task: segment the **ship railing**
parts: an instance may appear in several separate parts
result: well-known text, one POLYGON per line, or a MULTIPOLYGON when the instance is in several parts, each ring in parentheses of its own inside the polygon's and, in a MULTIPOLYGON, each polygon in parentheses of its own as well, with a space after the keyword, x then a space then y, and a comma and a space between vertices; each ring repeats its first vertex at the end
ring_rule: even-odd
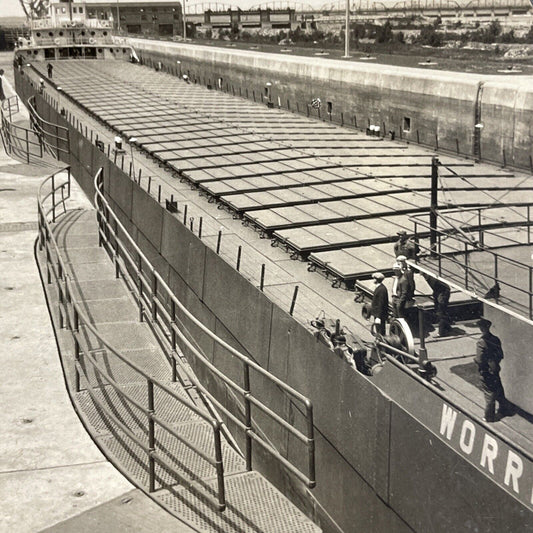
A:
POLYGON ((246 467, 250 471, 253 467, 253 451, 255 443, 311 489, 316 485, 315 472, 315 446, 312 402, 306 397, 220 338, 191 313, 185 304, 177 297, 138 246, 109 205, 103 194, 103 173, 101 168, 95 176, 95 205, 97 209, 100 231, 100 239, 111 255, 115 264, 116 276, 122 276, 129 285, 138 303, 140 321, 147 321, 165 346, 174 369, 178 363, 179 354, 186 351, 232 392, 243 403, 244 420, 237 416, 202 385, 184 366, 181 371, 187 373, 187 377, 206 398, 244 434, 246 467), (306 450, 306 467, 300 468, 283 456, 277 448, 264 436, 252 412, 252 408, 297 439, 306 450), (253 386, 254 373, 265 379, 293 401, 302 416, 301 425, 306 429, 300 430, 273 411, 257 396, 253 386), (225 374, 207 358, 185 325, 185 320, 195 329, 208 336, 224 353, 228 353, 241 362, 242 386, 225 374))
POLYGON ((68 37, 64 36, 62 37, 40 37, 35 39, 35 45, 43 47, 65 47, 109 45, 114 43, 112 36, 80 36, 68 37))
MULTIPOLYGON (((448 223, 449 228, 431 228, 426 215, 425 219, 416 215, 410 217, 414 224, 414 234, 422 254, 429 258, 428 265, 435 264, 436 273, 440 277, 458 282, 462 289, 475 293, 482 289, 483 293, 490 293, 497 304, 502 297, 502 293, 505 289, 516 292, 513 298, 505 297, 506 302, 514 301, 513 306, 527 313, 527 318, 533 319, 533 266, 489 248, 485 244, 487 237, 492 235, 490 229, 502 228, 502 220, 486 214, 492 210, 502 209, 503 205, 438 212, 439 221, 448 223), (433 230, 437 241, 432 245, 418 239, 419 227, 423 227, 425 232, 433 230), (472 259, 476 255, 484 254, 490 258, 484 267, 472 265, 472 259), (470 219, 476 223, 467 223, 463 220, 453 218, 453 213, 471 214, 470 219), (509 281, 511 271, 518 282, 509 281), (519 302, 527 299, 525 306, 519 302)), ((514 218, 505 228, 516 227, 516 231, 525 233, 522 240, 498 233, 497 238, 499 247, 526 245, 532 244, 531 227, 531 205, 507 207, 513 211, 514 218)))
MULTIPOLYGON (((156 465, 220 511, 224 511, 226 504, 223 458, 222 454, 221 423, 212 416, 196 406, 189 398, 180 395, 171 387, 155 378, 133 362, 100 335, 85 312, 83 304, 76 296, 75 281, 68 272, 68 267, 61 253, 52 225, 67 212, 66 203, 70 197, 71 187, 70 167, 65 167, 46 178, 40 186, 38 196, 38 247, 45 257, 46 281, 48 285, 54 283, 58 293, 57 314, 60 328, 70 332, 74 343, 75 375, 74 392, 81 392, 82 377, 87 391, 96 405, 117 428, 143 450, 147 457, 148 481, 148 492, 157 490, 156 482, 160 479, 156 472, 156 465), (156 393, 165 395, 166 401, 164 411, 168 409, 169 402, 174 402, 177 408, 186 408, 211 428, 212 453, 200 450, 192 440, 183 435, 165 419, 156 406, 155 397, 156 393), (166 432, 175 442, 185 446, 215 469, 217 484, 214 498, 212 489, 201 481, 189 479, 181 473, 167 457, 169 447, 161 443, 160 432, 166 432), (140 401, 124 390, 121 384, 116 382, 109 373, 109 366, 98 361, 96 356, 105 351, 107 355, 127 365, 146 385, 146 401, 140 401), (121 404, 144 415, 145 425, 139 417, 135 417, 135 429, 121 418, 111 400, 103 401, 102 396, 109 398, 107 390, 114 390, 121 404), (91 348, 86 341, 88 332, 95 337, 97 348, 91 348), (91 376, 98 383, 98 387, 92 384, 91 376)), ((161 481, 161 488, 166 488, 166 484, 161 481)))
POLYGON ((70 152, 70 138, 68 128, 45 120, 39 115, 36 109, 35 96, 28 98, 28 108, 30 115, 30 123, 32 128, 36 133, 45 150, 58 160, 61 158, 61 154, 68 155, 70 152))
POLYGON ((49 17, 45 18, 35 19, 30 21, 30 27, 32 30, 45 29, 67 28, 81 29, 85 28, 98 29, 111 29, 113 25, 112 21, 106 20, 86 18, 87 19, 76 21, 65 20, 57 21, 49 17))
POLYGON ((17 96, 15 95, 4 100, 0 107, 1 120, 0 131, 0 136, 2 140, 2 144, 7 154, 22 160, 29 164, 33 157, 43 158, 43 145, 40 138, 34 131, 13 122, 14 117, 20 113, 19 101, 17 96))

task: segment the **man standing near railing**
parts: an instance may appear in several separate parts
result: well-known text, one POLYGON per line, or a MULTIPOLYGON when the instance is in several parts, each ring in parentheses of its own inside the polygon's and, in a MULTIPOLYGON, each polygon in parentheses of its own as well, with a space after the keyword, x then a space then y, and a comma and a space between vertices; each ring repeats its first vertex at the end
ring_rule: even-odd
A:
POLYGON ((477 325, 481 332, 481 336, 477 343, 476 356, 474 360, 477 365, 481 378, 481 383, 486 403, 484 420, 487 422, 494 422, 503 417, 512 414, 512 404, 506 399, 502 383, 499 375, 500 371, 500 363, 503 358, 503 352, 500 339, 490 332, 491 321, 482 317, 478 320, 477 325), (497 414, 495 412, 496 401, 500 405, 497 414))
POLYGON ((48 78, 51 79, 52 79, 53 73, 53 65, 50 63, 48 63, 47 66, 47 70, 48 78))
POLYGON ((3 80, 4 70, 2 69, 0 69, 0 101, 4 101, 6 98, 3 87, 3 80))

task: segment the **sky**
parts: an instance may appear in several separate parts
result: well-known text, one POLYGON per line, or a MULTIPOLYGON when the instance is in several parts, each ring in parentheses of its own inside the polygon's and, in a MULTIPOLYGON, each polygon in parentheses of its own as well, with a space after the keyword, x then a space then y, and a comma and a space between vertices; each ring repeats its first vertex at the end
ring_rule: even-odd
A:
POLYGON ((20 4, 18 0, 0 0, 0 17, 24 16, 24 13, 20 4))

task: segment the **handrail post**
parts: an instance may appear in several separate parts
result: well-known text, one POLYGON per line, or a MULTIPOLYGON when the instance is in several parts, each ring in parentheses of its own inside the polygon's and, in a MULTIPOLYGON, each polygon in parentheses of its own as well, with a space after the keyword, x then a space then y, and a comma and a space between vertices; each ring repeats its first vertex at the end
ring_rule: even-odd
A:
POLYGON ((25 133, 26 149, 26 156, 27 162, 29 165, 30 160, 29 141, 29 130, 27 129, 25 129, 25 133))
POLYGON ((496 254, 494 254, 494 282, 495 284, 498 283, 498 271, 499 267, 498 262, 498 255, 496 254))
POLYGON ((154 271, 152 271, 152 285, 151 289, 152 295, 152 319, 155 324, 157 321, 157 293, 158 287, 157 282, 157 278, 154 271))
POLYGON ((139 302, 139 321, 142 322, 144 321, 144 308, 142 299, 143 295, 142 271, 142 261, 140 253, 138 251, 137 256, 137 282, 139 302))
POLYGON ((52 174, 51 178, 52 188, 52 220, 54 224, 56 221, 56 208, 55 187, 55 174, 52 174))
POLYGON ((469 290, 468 289, 468 279, 469 281, 468 274, 468 243, 464 242, 464 258, 465 278, 465 289, 469 290))
POLYGON ((115 243, 114 250, 115 272, 115 277, 117 280, 120 276, 119 252, 120 248, 119 249, 118 228, 118 224, 116 219, 115 218, 114 231, 114 245, 115 243))
POLYGON ((531 226, 529 225, 531 220, 531 206, 532 205, 528 204, 527 209, 527 243, 530 244, 531 244, 531 226))
POLYGON ((224 511, 226 506, 225 495, 224 472, 220 431, 220 427, 218 424, 214 429, 214 435, 215 455, 218 493, 219 511, 224 511))
POLYGON ((176 358, 177 354, 176 350, 177 342, 176 338, 177 338, 175 329, 176 327, 176 306, 175 301, 171 297, 170 323, 171 343, 171 347, 172 355, 171 353, 172 361, 172 382, 177 382, 177 363, 176 358))
POLYGON ((79 392, 81 387, 80 380, 80 373, 78 369, 78 365, 81 365, 80 358, 80 347, 77 335, 79 331, 79 318, 78 313, 76 308, 74 307, 73 327, 74 347, 74 352, 75 360, 77 364, 75 364, 75 391, 79 392))
POLYGON ((427 351, 425 343, 425 328, 424 311, 419 305, 417 309, 418 311, 418 315, 419 337, 420 342, 419 353, 419 366, 420 370, 424 370, 425 363, 427 360, 427 351))
POLYGON ((55 127, 56 133, 56 146, 57 158, 58 162, 60 160, 59 143, 58 125, 56 123, 55 127))
POLYGON ((439 276, 443 275, 442 274, 442 234, 440 231, 438 234, 438 268, 439 276))
POLYGON ((148 390, 148 424, 149 450, 148 454, 149 470, 149 492, 155 492, 155 461, 153 455, 155 448, 155 430, 153 417, 154 413, 154 385, 152 380, 148 378, 147 382, 148 390))
POLYGON ((484 238, 483 236, 482 225, 481 208, 479 208, 478 211, 478 234, 479 244, 482 245, 483 245, 484 238))
POLYGON ((249 365, 244 361, 244 380, 243 385, 244 391, 245 413, 246 437, 246 448, 245 453, 246 467, 248 471, 252 471, 252 438, 250 434, 252 430, 251 419, 251 405, 249 397, 250 395, 250 380, 249 365))
POLYGON ((313 406, 311 402, 306 402, 306 411, 307 433, 308 462, 309 482, 309 488, 312 488, 316 486, 315 457, 314 423, 313 422, 313 406))
POLYGON ((531 320, 533 317, 533 268, 530 264, 528 267, 529 271, 529 319, 531 320))

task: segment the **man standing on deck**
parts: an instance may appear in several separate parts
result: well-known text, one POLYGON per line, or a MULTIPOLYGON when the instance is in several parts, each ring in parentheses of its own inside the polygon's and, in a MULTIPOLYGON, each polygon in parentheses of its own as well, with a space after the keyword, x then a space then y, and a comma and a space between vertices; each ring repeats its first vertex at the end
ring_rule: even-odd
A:
POLYGON ((371 313, 374 318, 374 323, 376 332, 384 336, 386 332, 386 324, 389 312, 388 293, 387 288, 383 284, 384 276, 381 272, 377 272, 371 275, 374 280, 375 286, 372 300, 371 309, 371 313))
POLYGON ((448 306, 451 292, 449 286, 445 283, 425 273, 421 273, 433 292, 434 309, 438 323, 438 332, 439 336, 446 336, 450 332, 451 326, 451 321, 448 312, 448 306))
POLYGON ((406 230, 401 230, 396 233, 399 237, 398 241, 394 245, 394 251, 395 257, 404 256, 408 259, 415 259, 419 252, 419 246, 412 238, 408 238, 406 230))
POLYGON ((484 420, 487 422, 494 422, 501 417, 512 414, 512 408, 510 403, 505 397, 503 386, 499 375, 500 371, 500 363, 503 358, 503 352, 500 339, 490 332, 491 322, 483 317, 478 320, 477 325, 481 331, 481 336, 477 343, 476 355, 474 360, 477 365, 481 378, 481 384, 485 399, 485 413, 484 420), (495 407, 497 401, 499 405, 497 416, 495 413, 495 407))
POLYGON ((47 64, 47 68, 48 78, 51 79, 52 79, 53 73, 53 65, 50 63, 47 64))
POLYGON ((401 266, 399 263, 395 263, 392 268, 394 276, 392 290, 392 304, 394 317, 399 318, 405 318, 405 307, 408 300, 409 286, 407 278, 403 275, 401 266))
POLYGON ((0 101, 4 101, 6 98, 3 88, 3 80, 4 70, 2 69, 0 69, 0 101))

